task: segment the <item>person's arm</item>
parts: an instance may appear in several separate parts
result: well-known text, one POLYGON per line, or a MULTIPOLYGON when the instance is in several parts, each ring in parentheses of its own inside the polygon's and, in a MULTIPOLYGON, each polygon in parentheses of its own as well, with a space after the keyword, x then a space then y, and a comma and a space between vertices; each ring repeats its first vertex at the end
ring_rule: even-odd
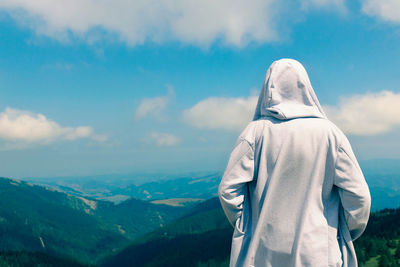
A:
POLYGON ((346 137, 344 137, 342 143, 338 145, 335 169, 335 174, 334 183, 338 188, 345 221, 351 236, 352 241, 353 240, 357 239, 364 231, 369 218, 371 202, 371 198, 368 186, 354 154, 346 137))
POLYGON ((254 170, 254 148, 248 141, 240 137, 231 155, 226 169, 219 186, 218 191, 219 198, 223 209, 230 223, 235 226, 237 219, 241 217, 244 202, 247 195, 247 183, 253 180, 254 170))

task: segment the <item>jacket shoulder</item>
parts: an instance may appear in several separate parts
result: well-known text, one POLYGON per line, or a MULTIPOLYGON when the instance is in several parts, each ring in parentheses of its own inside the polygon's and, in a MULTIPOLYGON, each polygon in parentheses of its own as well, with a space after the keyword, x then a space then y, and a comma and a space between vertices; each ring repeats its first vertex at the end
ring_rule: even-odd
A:
POLYGON ((265 126, 265 123, 260 120, 254 120, 256 121, 251 121, 240 134, 237 142, 243 141, 247 141, 253 148, 257 138, 258 135, 259 137, 262 131, 265 126))
POLYGON ((325 119, 326 123, 329 128, 331 132, 334 136, 338 143, 339 146, 342 142, 348 142, 348 140, 346 136, 340 128, 335 124, 331 121, 327 119, 325 119))

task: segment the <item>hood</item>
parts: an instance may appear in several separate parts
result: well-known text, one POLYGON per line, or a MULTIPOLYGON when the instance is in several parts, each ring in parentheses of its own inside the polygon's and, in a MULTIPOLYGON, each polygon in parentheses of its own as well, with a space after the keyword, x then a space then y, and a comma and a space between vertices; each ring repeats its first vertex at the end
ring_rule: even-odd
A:
POLYGON ((265 79, 258 101, 254 117, 254 121, 262 117, 274 117, 281 120, 284 120, 303 117, 314 117, 327 118, 321 107, 312 87, 307 73, 302 64, 295 60, 291 59, 282 59, 272 63, 267 72, 265 79))

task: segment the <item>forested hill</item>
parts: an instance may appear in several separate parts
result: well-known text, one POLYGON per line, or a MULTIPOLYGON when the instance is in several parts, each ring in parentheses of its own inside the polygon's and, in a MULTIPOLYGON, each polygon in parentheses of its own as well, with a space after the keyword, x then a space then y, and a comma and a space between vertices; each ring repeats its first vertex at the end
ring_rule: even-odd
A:
POLYGON ((213 198, 198 205, 187 215, 161 228, 138 239, 132 244, 115 255, 108 258, 103 264, 105 266, 196 266, 200 264, 206 264, 203 266, 214 266, 214 264, 225 266, 227 263, 227 256, 230 250, 230 239, 232 235, 232 230, 222 211, 218 198, 213 198))
POLYGON ((370 266, 395 267, 400 266, 400 208, 395 209, 386 209, 372 213, 367 227, 364 233, 355 243, 358 259, 361 266, 370 266))
MULTIPOLYGON (((218 198, 213 198, 191 207, 175 207, 162 204, 153 204, 144 200, 130 199, 117 205, 109 202, 78 197, 55 191, 18 180, 0 178, 0 266, 30 266, 25 264, 29 258, 42 266, 49 266, 91 264, 110 266, 228 266, 232 230, 223 213, 218 198)), ((364 234, 355 244, 361 266, 398 266, 400 258, 400 209, 387 209, 372 213, 367 229, 364 234)), ((160 200, 156 203, 168 203, 160 200)))
POLYGON ((54 256, 38 251, 34 252, 24 251, 0 251, 0 266, 3 267, 90 267, 90 265, 85 265, 71 259, 58 257, 54 256))
MULTIPOLYGON (((191 214, 175 221, 166 226, 144 236, 131 245, 107 260, 103 265, 108 266, 196 266, 228 266, 232 228, 227 221, 216 197, 197 206, 191 214)), ((388 209, 372 213, 366 230, 362 237, 355 242, 358 257, 360 266, 372 267, 377 266, 400 266, 400 208, 398 209, 388 209)))
POLYGON ((183 215, 187 208, 152 204, 143 200, 130 199, 117 205, 110 202, 87 199, 80 197, 76 197, 18 180, 4 178, 0 178, 0 251, 40 251, 52 255, 75 259, 85 263, 95 263, 101 258, 126 245, 136 237, 153 230, 183 215))

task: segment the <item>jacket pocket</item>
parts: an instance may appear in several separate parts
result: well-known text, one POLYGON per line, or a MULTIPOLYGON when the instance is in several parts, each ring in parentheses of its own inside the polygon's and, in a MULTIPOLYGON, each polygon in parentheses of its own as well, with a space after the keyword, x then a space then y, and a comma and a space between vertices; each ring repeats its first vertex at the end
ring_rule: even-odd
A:
POLYGON ((239 234, 244 235, 248 226, 249 220, 249 208, 247 204, 247 200, 246 202, 245 200, 243 209, 240 215, 236 221, 235 224, 235 229, 239 234))
POLYGON ((244 230, 243 219, 243 212, 240 217, 236 220, 235 226, 235 230, 238 234, 243 235, 245 234, 244 230))

